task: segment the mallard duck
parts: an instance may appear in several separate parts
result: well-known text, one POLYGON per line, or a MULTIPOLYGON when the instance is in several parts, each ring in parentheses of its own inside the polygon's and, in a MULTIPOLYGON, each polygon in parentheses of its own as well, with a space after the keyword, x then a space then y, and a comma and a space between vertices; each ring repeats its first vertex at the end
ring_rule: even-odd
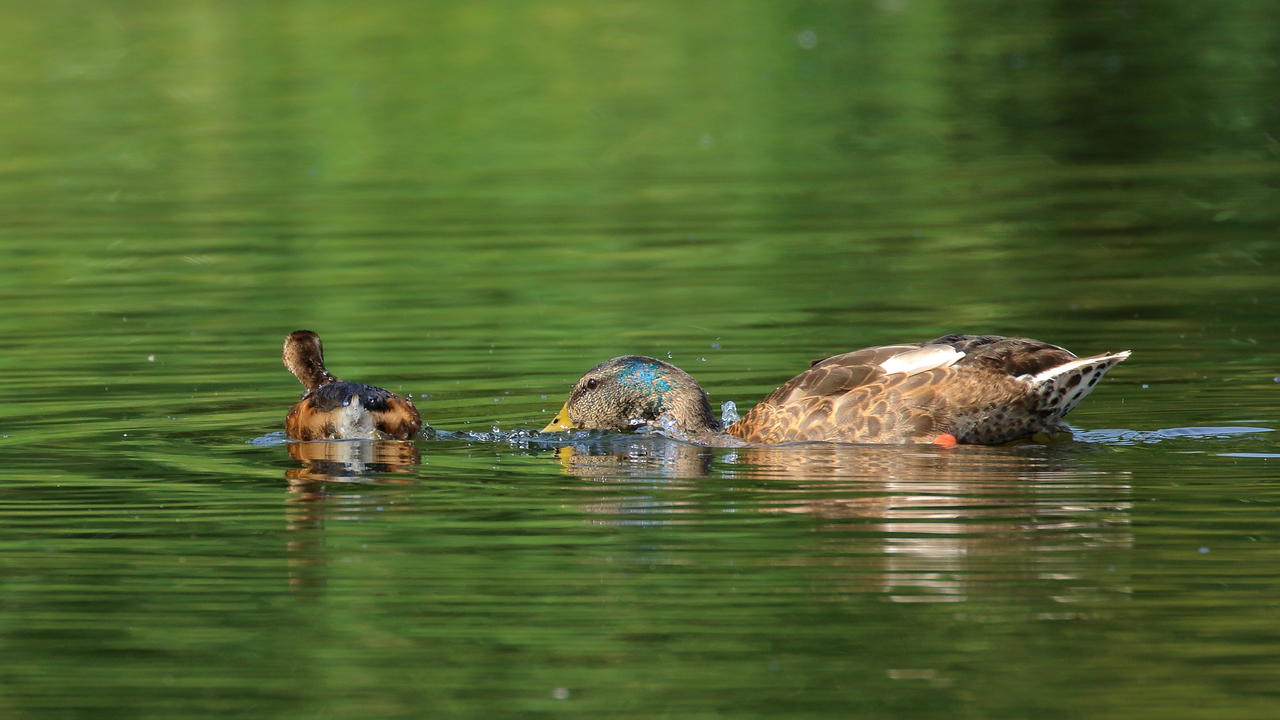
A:
POLYGON ((691 376, 668 362, 644 356, 621 356, 597 365, 575 383, 564 406, 542 432, 584 429, 623 431, 647 424, 663 425, 684 436, 696 438, 722 432, 751 443, 766 444, 805 441, 876 443, 1001 444, 1042 433, 1055 434, 1066 430, 1059 422, 1087 395, 1108 370, 1131 355, 1126 351, 1080 358, 1065 349, 1034 339, 952 334, 922 343, 871 347, 822 359, 769 394, 742 418, 723 429, 713 415, 705 392, 691 376))
POLYGON ((340 381, 325 369, 322 343, 317 334, 308 330, 296 330, 284 340, 282 356, 284 364, 307 389, 302 397, 289 411, 285 419, 286 436, 292 439, 309 440, 373 438, 406 440, 413 438, 421 427, 420 413, 410 400, 382 388, 358 383, 340 381))

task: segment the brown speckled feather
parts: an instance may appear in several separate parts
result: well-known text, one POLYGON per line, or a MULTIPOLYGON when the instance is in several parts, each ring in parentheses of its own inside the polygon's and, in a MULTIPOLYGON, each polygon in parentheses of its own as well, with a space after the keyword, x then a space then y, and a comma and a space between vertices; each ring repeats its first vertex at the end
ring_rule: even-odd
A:
POLYGON ((983 367, 1002 374, 1017 376, 1027 374, 1035 374, 1076 359, 1076 355, 1058 346, 1027 338, 1012 338, 990 335, 974 335, 952 334, 932 340, 928 344, 947 345, 966 354, 957 364, 983 367))
POLYGON ((381 433, 392 439, 411 439, 417 434, 421 427, 421 419, 418 411, 411 401, 399 395, 391 394, 387 401, 387 408, 383 410, 376 410, 372 411, 375 427, 381 433))
POLYGON ((306 393, 288 412, 285 419, 286 436, 292 439, 309 440, 372 438, 406 440, 414 438, 421 427, 420 415, 415 406, 408 399, 380 388, 356 383, 335 382, 320 386, 306 393))
POLYGON ((292 406, 285 418, 286 436, 292 439, 307 440, 374 438, 406 440, 413 438, 421 427, 421 418, 416 408, 409 399, 375 386, 340 381, 326 370, 324 363, 322 342, 313 331, 301 330, 291 333, 285 341, 281 355, 285 365, 307 389, 302 398, 292 406))
POLYGON ((318 410, 304 398, 291 407, 285 418, 286 436, 291 439, 306 440, 330 439, 336 432, 326 413, 318 410))
POLYGON ((1062 348, 1035 340, 992 336, 948 335, 926 343, 868 348, 823 359, 772 392, 726 432, 754 443, 825 441, 872 443, 929 442, 944 434, 954 435, 958 442, 996 444, 1060 429, 1059 422, 1109 368, 1129 354, 1099 355, 1070 368, 1076 356, 1062 348), (931 346, 945 346, 965 354, 957 360, 944 349, 925 354, 926 363, 901 372, 887 372, 881 365, 892 358, 931 346), (938 355, 937 367, 929 367, 933 355, 938 355))

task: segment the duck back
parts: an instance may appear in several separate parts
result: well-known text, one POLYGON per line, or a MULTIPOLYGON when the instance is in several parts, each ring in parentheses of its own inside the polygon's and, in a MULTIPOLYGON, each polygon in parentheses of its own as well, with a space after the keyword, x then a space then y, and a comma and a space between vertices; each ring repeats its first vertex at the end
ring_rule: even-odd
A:
POLYGON ((1028 338, 951 334, 923 343, 873 347, 822 359, 772 392, 726 432, 753 443, 820 441, 867 443, 932 442, 946 434, 963 443, 1000 444, 1044 432, 1059 432, 1061 419, 1082 400, 1105 373, 1128 356, 1128 352, 1099 355, 1082 359, 1060 347, 1028 338))

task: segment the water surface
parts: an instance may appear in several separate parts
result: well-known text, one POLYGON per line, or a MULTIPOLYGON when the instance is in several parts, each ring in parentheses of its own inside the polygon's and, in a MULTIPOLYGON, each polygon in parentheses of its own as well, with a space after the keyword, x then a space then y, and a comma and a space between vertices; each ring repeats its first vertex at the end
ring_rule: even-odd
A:
POLYGON ((580 2, 214 4, 182 1, 119 6, 71 1, 0 9, 0 345, 0 711, 7 717, 472 717, 1257 718, 1274 714, 1280 668, 1277 495, 1280 175, 1276 24, 1265 2, 1174 8, 1122 1, 1089 8, 933 2, 600 5, 580 2), (1134 350, 1072 415, 1075 441, 994 448, 866 447, 703 448, 658 437, 579 437, 559 446, 514 431, 544 426, 575 378, 602 359, 631 352, 670 359, 742 410, 818 356, 956 331, 1030 335, 1085 353, 1134 350), (298 327, 320 332, 334 373, 411 394, 438 435, 409 444, 283 444, 275 433, 301 388, 279 364, 280 341, 298 327))

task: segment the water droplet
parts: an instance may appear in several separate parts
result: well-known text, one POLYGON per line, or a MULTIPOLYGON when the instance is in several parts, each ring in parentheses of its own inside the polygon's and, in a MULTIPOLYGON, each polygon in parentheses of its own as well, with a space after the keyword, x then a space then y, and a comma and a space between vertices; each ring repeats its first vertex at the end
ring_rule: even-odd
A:
POLYGON ((667 359, 672 359, 673 357, 672 353, 669 350, 666 354, 667 359))
POLYGON ((802 49, 808 50, 816 47, 818 41, 816 32, 811 29, 804 29, 797 35, 796 40, 797 45, 802 49))
POLYGON ((548 395, 546 394, 541 394, 539 397, 544 400, 548 398, 548 395))
POLYGON ((658 427, 668 436, 678 437, 682 436, 679 426, 673 417, 662 415, 657 420, 658 427))
POLYGON ((721 407, 721 415, 722 423, 726 425, 732 424, 740 419, 735 403, 732 401, 724 401, 721 407))
POLYGON ((1206 554, 1210 553, 1210 549, 1206 546, 1202 546, 1197 550, 1201 554, 1206 554))
POLYGON ((148 363, 149 362, 154 362, 156 361, 156 357, 153 353, 147 356, 148 363))
POLYGON ((714 342, 709 346, 713 349, 720 349, 721 345, 719 342, 714 342))
POLYGON ((1277 376, 1273 378, 1273 382, 1280 383, 1280 376, 1277 376))
POLYGON ((1142 389, 1147 389, 1150 387, 1149 384, 1143 383, 1141 386, 1142 389))
POLYGON ((128 437, 128 433, 124 433, 123 432, 122 437, 128 437))
POLYGON ((562 687, 557 687, 552 690, 551 695, 552 698, 558 700, 564 700, 570 698, 570 689, 562 687))
POLYGON ((494 404, 495 403, 501 402, 501 398, 497 397, 494 397, 493 400, 494 404))
POLYGON ((707 358, 701 356, 697 359, 701 362, 707 362, 707 358))

